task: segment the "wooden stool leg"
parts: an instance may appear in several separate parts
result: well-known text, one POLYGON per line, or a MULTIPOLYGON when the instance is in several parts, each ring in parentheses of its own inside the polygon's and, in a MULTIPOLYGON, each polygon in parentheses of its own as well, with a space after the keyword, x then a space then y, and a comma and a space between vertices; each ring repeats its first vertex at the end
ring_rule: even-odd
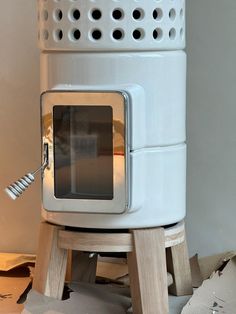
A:
POLYGON ((98 256, 97 254, 91 257, 89 253, 85 252, 68 250, 68 259, 66 275, 66 282, 76 282, 95 283, 96 279, 97 264, 98 256))
POLYGON ((72 281, 74 282, 78 282, 95 283, 96 278, 97 260, 97 254, 96 254, 92 257, 90 257, 90 253, 77 251, 73 251, 72 264, 72 281))
POLYGON ((134 251, 128 254, 128 262, 133 309, 133 313, 138 314, 168 314, 168 298, 167 277, 166 262, 164 228, 157 228, 155 229, 149 229, 133 230, 134 251))
POLYGON ((36 262, 35 273, 33 283, 33 289, 41 293, 46 296, 52 297, 57 299, 61 299, 63 293, 65 277, 67 262, 67 250, 63 249, 59 249, 57 245, 58 235, 59 230, 63 229, 63 227, 56 226, 42 221, 40 228, 39 242, 36 262))
POLYGON ((191 295, 193 293, 192 282, 190 267, 186 239, 184 242, 178 245, 171 247, 167 249, 167 267, 168 271, 172 274, 174 282, 169 288, 169 292, 177 296, 191 295))

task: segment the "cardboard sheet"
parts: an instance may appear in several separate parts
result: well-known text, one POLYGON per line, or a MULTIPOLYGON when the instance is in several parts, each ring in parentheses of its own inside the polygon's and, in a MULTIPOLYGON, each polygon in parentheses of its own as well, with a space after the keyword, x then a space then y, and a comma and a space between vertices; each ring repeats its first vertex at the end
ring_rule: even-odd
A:
POLYGON ((69 285, 73 291, 70 295, 70 299, 64 301, 60 301, 45 297, 32 290, 29 294, 22 314, 125 314, 131 305, 131 300, 129 296, 129 292, 127 288, 120 288, 103 285, 94 285, 84 284, 79 284, 69 285))
POLYGON ((8 271, 17 267, 30 263, 35 263, 36 257, 35 255, 23 254, 5 253, 0 253, 0 271, 8 271))
MULTIPOLYGON (((116 281, 121 283, 125 285, 125 286, 129 286, 130 284, 127 261, 126 259, 118 258, 108 258, 100 257, 98 261, 97 268, 97 276, 100 277, 110 279, 115 282, 116 281)), ((167 276, 168 286, 172 285, 173 281, 173 276, 169 273, 167 273, 167 276)))
POLYGON ((128 267, 126 259, 110 258, 99 258, 98 264, 97 267, 97 276, 111 279, 116 280, 125 276, 128 275, 128 267))
POLYGON ((201 286, 203 281, 203 278, 199 263, 198 255, 197 254, 191 258, 190 261, 191 274, 192 278, 192 282, 193 288, 197 288, 201 286))
POLYGON ((208 279, 212 274, 215 270, 219 269, 224 262, 229 260, 236 256, 236 252, 234 251, 229 251, 231 252, 226 252, 224 253, 206 257, 202 258, 200 258, 198 262, 200 267, 201 273, 203 280, 208 279))
POLYGON ((29 276, 29 272, 28 268, 24 267, 5 272, 0 271, 0 314, 16 314, 21 313, 24 307, 22 304, 16 304, 22 294, 30 284, 31 280, 29 276))
MULTIPOLYGON (((184 308, 181 314, 205 314, 209 313, 214 314, 236 314, 236 257, 233 257, 224 268, 217 271, 212 275, 210 279, 205 280, 200 288, 195 291, 193 296, 184 308)), ((222 259, 221 262, 222 265, 222 259)))

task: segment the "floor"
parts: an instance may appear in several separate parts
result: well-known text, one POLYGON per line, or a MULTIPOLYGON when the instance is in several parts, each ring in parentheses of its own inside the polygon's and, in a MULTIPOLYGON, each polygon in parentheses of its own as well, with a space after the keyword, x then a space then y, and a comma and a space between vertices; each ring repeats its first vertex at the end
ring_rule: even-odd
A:
POLYGON ((183 308, 187 303, 191 296, 178 297, 170 296, 169 299, 169 303, 170 309, 169 307, 170 313, 168 314, 180 314, 183 308))
MULTIPOLYGON (((96 285, 80 284, 81 285, 72 284, 71 286, 72 292, 69 299, 64 301, 56 301, 42 296, 35 291, 31 291, 28 296, 25 306, 25 308, 22 314, 95 314, 120 314, 133 313, 130 310, 131 302, 129 294, 129 290, 125 288, 96 285)), ((177 298, 172 296, 170 298, 170 314, 180 314, 183 307, 188 301, 189 297, 181 297, 177 298)))

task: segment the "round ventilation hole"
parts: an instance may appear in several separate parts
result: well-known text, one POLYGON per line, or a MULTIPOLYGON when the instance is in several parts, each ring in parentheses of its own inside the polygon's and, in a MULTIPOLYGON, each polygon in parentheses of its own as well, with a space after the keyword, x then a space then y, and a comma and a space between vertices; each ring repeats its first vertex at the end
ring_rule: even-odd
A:
POLYGON ((117 30, 114 30, 112 35, 115 40, 119 40, 123 39, 124 35, 124 34, 123 30, 119 29, 115 29, 117 30))
POLYGON ((120 20, 124 17, 124 13, 123 10, 119 9, 115 9, 112 13, 112 17, 116 20, 120 20))
POLYGON ((176 38, 176 32, 175 28, 171 28, 173 29, 170 29, 169 33, 169 37, 172 41, 173 40, 176 38))
POLYGON ((80 19, 80 11, 77 9, 73 9, 71 13, 71 16, 74 21, 76 21, 80 19))
POLYGON ((180 13, 180 17, 183 18, 184 17, 184 13, 183 8, 181 8, 180 13))
POLYGON ((133 38, 136 40, 140 40, 144 38, 144 33, 143 29, 135 29, 133 32, 133 38))
POLYGON ((54 37, 56 41, 61 41, 63 37, 63 31, 60 29, 56 30, 54 33, 54 37))
POLYGON ((158 8, 154 10, 153 13, 153 17, 154 19, 159 21, 160 20, 162 19, 163 15, 163 11, 159 8, 158 8))
POLYGON ((161 40, 163 36, 163 32, 162 29, 158 28, 154 30, 153 33, 153 38, 156 40, 161 40))
POLYGON ((176 12, 174 8, 172 8, 169 12, 169 17, 172 21, 175 20, 176 16, 176 12))
POLYGON ((144 16, 144 11, 142 9, 138 8, 134 10, 133 13, 133 18, 136 20, 142 20, 144 16))
POLYGON ((102 15, 101 11, 98 9, 93 9, 91 13, 91 15, 94 20, 97 20, 101 19, 102 15))
POLYGON ((71 36, 72 40, 77 41, 80 39, 81 35, 81 33, 79 29, 73 29, 71 33, 71 36))
POLYGON ((48 30, 43 30, 42 35, 42 36, 44 40, 48 40, 49 36, 49 34, 48 30))
POLYGON ((94 29, 96 30, 93 30, 91 34, 93 39, 96 40, 97 40, 101 39, 102 35, 102 32, 98 29, 94 29))
POLYGON ((48 20, 48 11, 47 10, 43 10, 42 15, 43 20, 46 21, 48 20))
POLYGON ((63 12, 59 9, 57 9, 54 13, 54 17, 56 21, 61 21, 63 17, 63 12))

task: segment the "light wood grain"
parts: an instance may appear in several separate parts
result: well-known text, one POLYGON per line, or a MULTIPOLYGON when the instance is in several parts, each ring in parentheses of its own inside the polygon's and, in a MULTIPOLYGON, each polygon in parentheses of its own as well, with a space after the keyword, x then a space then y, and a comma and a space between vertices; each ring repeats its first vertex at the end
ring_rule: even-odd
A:
MULTIPOLYGON (((60 248, 91 252, 131 252, 133 249, 132 235, 129 233, 89 233, 76 232, 61 230, 59 234, 58 244, 60 248)), ((164 229, 165 243, 165 248, 177 245, 183 242, 185 238, 184 233, 184 223, 180 222, 174 226, 166 229, 164 229)))
POLYGON ((171 227, 167 228, 164 229, 165 235, 165 246, 166 248, 174 246, 184 242, 185 238, 185 226, 183 221, 182 221, 177 224, 171 227))
POLYGON ((133 309, 135 314, 168 314, 168 300, 167 277, 165 249, 165 240, 163 228, 158 228, 156 229, 144 229, 131 231, 133 235, 134 247, 134 251, 129 253, 128 254, 128 265, 129 269, 131 290, 133 309))
POLYGON ((58 243, 59 247, 65 249, 69 249, 88 252, 130 252, 132 249, 132 235, 128 233, 88 233, 65 231, 59 231, 59 236, 58 243))
POLYGON ((172 274, 174 282, 173 283, 169 288, 170 293, 171 293, 177 296, 191 295, 193 293, 191 272, 189 260, 187 247, 186 240, 183 242, 175 246, 171 247, 167 249, 167 267, 168 271, 172 274))
POLYGON ((37 291, 47 296, 52 297, 57 299, 61 299, 64 287, 66 269, 67 261, 67 250, 62 249, 57 247, 58 231, 63 227, 56 226, 43 222, 42 221, 40 228, 39 244, 37 254, 35 272, 33 283, 33 288, 37 291))
POLYGON ((72 281, 72 256, 73 252, 72 250, 68 250, 67 261, 67 266, 66 271, 65 282, 67 283, 71 283, 72 281))

